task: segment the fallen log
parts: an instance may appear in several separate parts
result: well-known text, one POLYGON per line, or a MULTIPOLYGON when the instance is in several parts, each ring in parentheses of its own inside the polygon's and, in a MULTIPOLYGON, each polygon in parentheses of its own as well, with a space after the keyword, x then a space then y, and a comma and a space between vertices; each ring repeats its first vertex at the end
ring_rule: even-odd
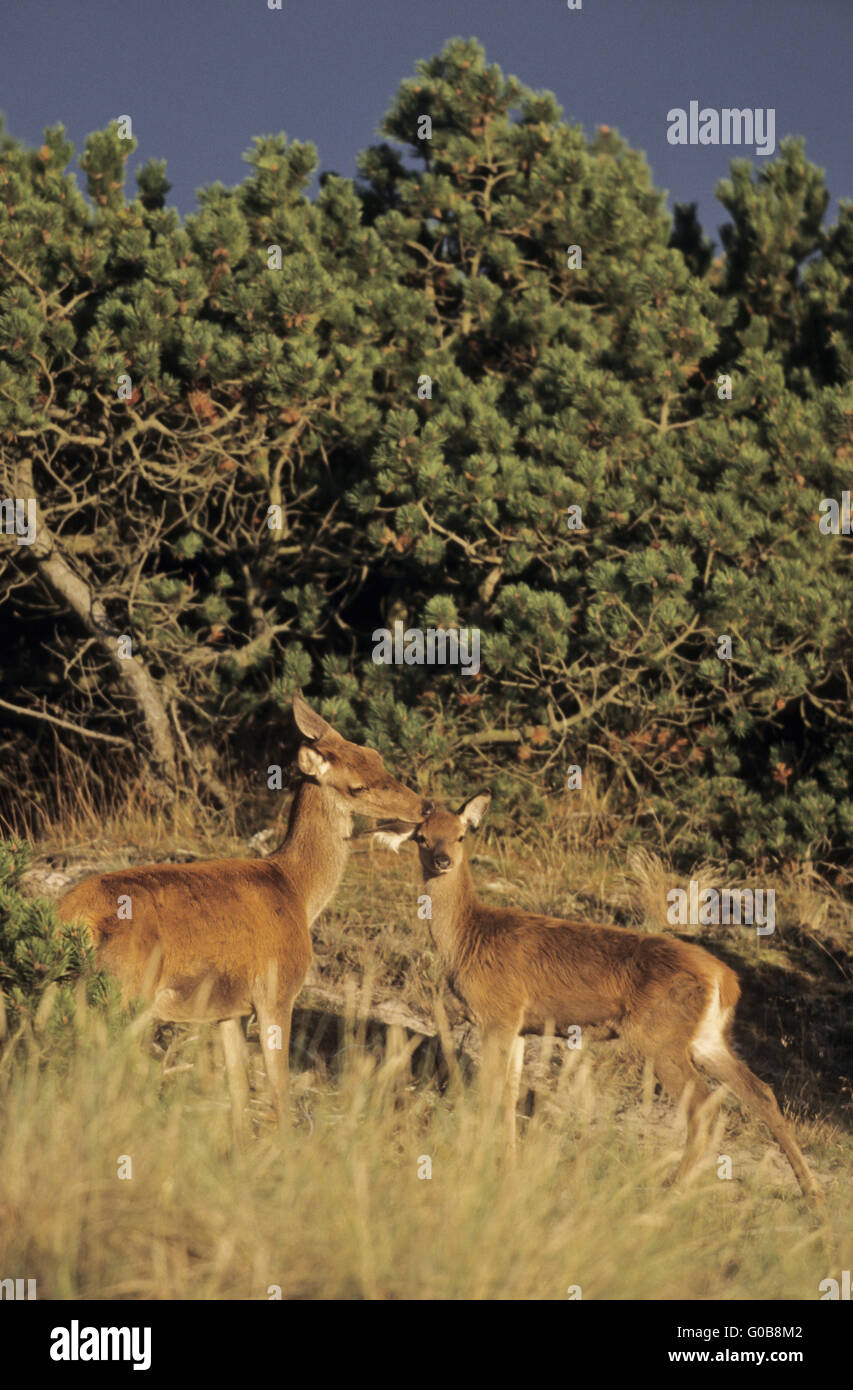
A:
POLYGON ((318 982, 308 981, 301 991, 294 1009, 293 1035, 309 1037, 325 1053, 332 1042, 324 1023, 341 1020, 364 1031, 366 1042, 379 1041, 385 1043, 387 1032, 394 1027, 401 1030, 409 1040, 419 1040, 412 1059, 432 1051, 442 1071, 464 1061, 470 1066, 479 1063, 480 1048, 477 1030, 466 1022, 449 1025, 442 1031, 435 1023, 395 1000, 379 1001, 368 992, 359 990, 352 981, 339 990, 318 982), (446 1056, 449 1048, 453 1056, 446 1056))

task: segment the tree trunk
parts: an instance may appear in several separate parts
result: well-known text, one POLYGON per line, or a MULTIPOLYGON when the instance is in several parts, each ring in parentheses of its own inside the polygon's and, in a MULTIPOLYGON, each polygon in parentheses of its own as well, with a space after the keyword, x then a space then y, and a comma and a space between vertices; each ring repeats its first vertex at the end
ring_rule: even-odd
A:
MULTIPOLYGON (((111 621, 101 600, 96 596, 87 580, 69 563, 45 522, 40 505, 37 513, 36 538, 31 549, 39 574, 52 591, 75 616, 109 659, 122 686, 131 696, 144 724, 152 762, 159 782, 155 789, 160 801, 173 802, 178 779, 178 766, 174 738, 165 702, 157 681, 139 656, 121 657, 117 639, 122 635, 111 621)), ((24 490, 16 492, 18 496, 36 497, 31 465, 26 464, 21 471, 24 490)))

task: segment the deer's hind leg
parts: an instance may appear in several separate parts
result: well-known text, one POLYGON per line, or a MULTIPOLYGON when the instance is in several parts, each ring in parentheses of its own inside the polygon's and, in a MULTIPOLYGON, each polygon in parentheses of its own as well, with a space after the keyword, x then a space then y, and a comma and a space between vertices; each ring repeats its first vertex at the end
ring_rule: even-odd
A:
POLYGON ((782 1113, 772 1089, 758 1078, 742 1060, 735 1055, 727 1044, 710 1055, 701 1059, 713 1076, 731 1089, 745 1107, 752 1110, 769 1128, 789 1161, 804 1196, 819 1202, 822 1198, 822 1192, 797 1142, 792 1128, 782 1113))
POLYGON ((710 1136, 710 1128, 720 1103, 722 1092, 718 1090, 712 1092, 703 1081, 685 1050, 659 1051, 653 1058, 655 1070, 660 1081, 675 1103, 685 1105, 687 1121, 687 1134, 684 1152, 675 1176, 675 1181, 683 1180, 695 1170, 707 1150, 710 1136))

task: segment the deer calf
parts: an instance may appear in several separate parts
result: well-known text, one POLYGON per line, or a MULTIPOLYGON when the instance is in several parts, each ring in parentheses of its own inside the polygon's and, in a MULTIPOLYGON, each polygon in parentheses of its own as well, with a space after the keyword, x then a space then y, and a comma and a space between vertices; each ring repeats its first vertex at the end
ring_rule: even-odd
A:
POLYGON ((652 1062, 659 1079, 674 1101, 686 1098, 687 1140, 677 1177, 686 1176, 707 1149, 713 1100, 695 1064, 726 1085, 767 1124, 790 1162, 804 1195, 819 1198, 819 1188, 773 1094, 733 1052, 730 1039, 733 1015, 740 991, 735 972, 699 946, 671 938, 485 905, 477 899, 462 843, 468 830, 478 826, 490 805, 490 794, 484 791, 468 800, 457 813, 436 809, 417 826, 385 825, 373 832, 375 838, 394 849, 411 837, 417 843, 424 887, 430 900, 430 929, 450 983, 482 1031, 484 1090, 494 1103, 503 1092, 509 1145, 513 1148, 524 1035, 554 1031, 558 1036, 579 1025, 588 1036, 618 1036, 652 1062))
POLYGON ((93 934, 98 965, 119 979, 125 996, 149 999, 154 1017, 163 1021, 219 1021, 221 1027, 235 1127, 241 1135, 248 1091, 241 1017, 256 1011, 265 1063, 279 1122, 287 1111, 288 1054, 292 1009, 313 957, 309 928, 335 892, 347 861, 354 813, 374 818, 393 816, 413 825, 427 814, 430 805, 388 774, 377 751, 346 741, 295 692, 292 713, 302 741, 296 760, 302 779, 292 803, 286 837, 278 850, 263 860, 223 860, 122 869, 87 879, 65 894, 57 907, 60 920, 84 922, 93 934))

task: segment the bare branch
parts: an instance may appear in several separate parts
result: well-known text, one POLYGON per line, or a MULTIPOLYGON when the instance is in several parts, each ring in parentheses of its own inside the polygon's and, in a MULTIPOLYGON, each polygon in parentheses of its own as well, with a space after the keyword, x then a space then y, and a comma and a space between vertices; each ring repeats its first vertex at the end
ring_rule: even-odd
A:
POLYGON ((125 747, 133 747, 132 742, 125 738, 86 728, 42 711, 20 707, 0 699, 0 707, 16 714, 45 721, 85 737, 125 747))

